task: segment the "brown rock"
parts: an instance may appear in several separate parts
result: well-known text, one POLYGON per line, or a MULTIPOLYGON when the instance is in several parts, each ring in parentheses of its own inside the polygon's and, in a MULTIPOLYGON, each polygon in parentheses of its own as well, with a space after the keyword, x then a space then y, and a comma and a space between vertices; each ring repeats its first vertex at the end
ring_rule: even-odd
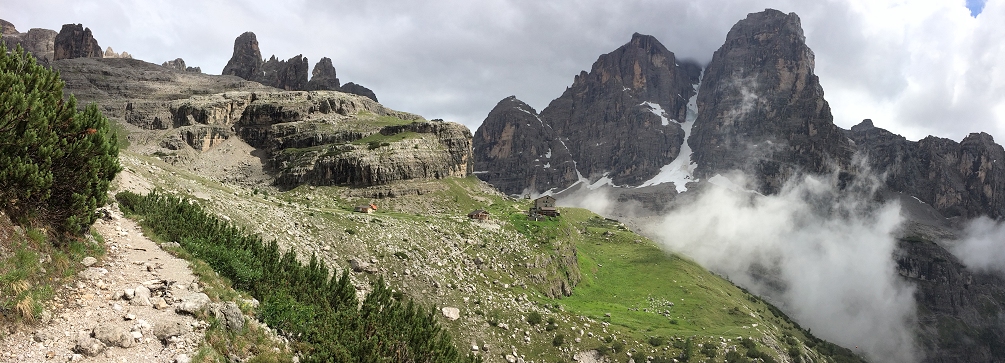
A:
POLYGON ((102 58, 104 53, 98 43, 93 37, 89 28, 85 28, 80 24, 65 24, 56 36, 54 40, 54 55, 53 60, 94 57, 95 58, 102 58))

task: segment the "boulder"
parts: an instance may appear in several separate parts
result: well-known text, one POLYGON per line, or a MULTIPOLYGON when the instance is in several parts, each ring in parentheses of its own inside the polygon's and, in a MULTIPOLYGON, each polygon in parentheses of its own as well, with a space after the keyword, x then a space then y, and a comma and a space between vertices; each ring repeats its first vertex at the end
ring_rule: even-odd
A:
POLYGON ((441 309, 442 314, 448 319, 451 320, 457 320, 460 316, 460 312, 458 308, 454 307, 445 307, 441 309))
POLYGON ((185 323, 176 321, 155 325, 153 332, 155 337, 156 337, 162 342, 166 344, 170 338, 180 336, 188 333, 191 331, 191 327, 185 323))
POLYGON ((166 61, 161 64, 164 67, 178 71, 186 71, 186 65, 185 61, 181 58, 177 58, 170 61, 166 61))
POLYGON ((86 267, 90 267, 96 263, 97 263, 97 259, 93 257, 89 256, 82 258, 81 264, 85 266, 86 267))
POLYGON ((138 285, 134 290, 134 295, 131 301, 131 305, 144 306, 152 306, 151 297, 151 291, 146 287, 142 285, 138 285))
POLYGON ((65 24, 56 36, 54 40, 54 53, 53 60, 80 58, 102 58, 104 53, 98 43, 94 38, 89 28, 84 28, 82 24, 65 24))
POLYGON ((100 340, 84 335, 80 335, 76 340, 75 345, 72 350, 73 352, 90 357, 94 357, 104 352, 106 347, 100 340))
POLYGON ((228 330, 235 331, 241 331, 243 328, 245 323, 244 316, 237 304, 233 302, 228 302, 221 304, 214 304, 211 310, 213 311, 215 317, 226 326, 228 330))
POLYGON ((109 325, 98 325, 92 331, 93 337, 108 346, 116 346, 124 348, 132 347, 135 341, 129 330, 121 327, 109 325))
POLYGON ((204 309, 210 302, 209 297, 204 293, 196 293, 182 299, 181 303, 178 303, 175 310, 179 313, 185 313, 195 315, 204 309))

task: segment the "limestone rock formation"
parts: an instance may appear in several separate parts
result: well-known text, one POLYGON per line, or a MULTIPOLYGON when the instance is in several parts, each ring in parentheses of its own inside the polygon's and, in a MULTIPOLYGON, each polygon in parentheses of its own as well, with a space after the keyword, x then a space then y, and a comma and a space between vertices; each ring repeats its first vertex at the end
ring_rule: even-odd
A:
POLYGON ((852 152, 847 139, 833 121, 829 106, 823 97, 823 91, 814 72, 814 54, 806 45, 798 16, 769 9, 759 13, 752 13, 732 27, 727 36, 724 45, 717 50, 705 71, 697 99, 698 115, 689 142, 697 165, 696 176, 703 179, 734 170, 742 171, 756 182, 751 187, 767 193, 777 192, 786 180, 799 172, 826 173, 836 167, 847 168, 852 152))
POLYGON ((960 216, 970 218, 986 215, 993 218, 1005 218, 1005 168, 996 161, 1005 159, 1005 150, 986 133, 972 133, 960 142, 932 136, 914 142, 873 125, 872 121, 867 119, 846 133, 855 143, 858 151, 865 155, 873 170, 886 174, 886 184, 890 189, 914 196, 933 207, 947 217, 960 216))
POLYGON ((120 53, 116 53, 112 48, 113 47, 107 47, 103 55, 103 58, 121 58, 132 59, 132 57, 129 53, 124 51, 120 53))
POLYGON ((248 80, 254 80, 258 78, 262 66, 263 60, 256 35, 252 32, 245 32, 236 39, 234 44, 233 55, 221 73, 224 75, 233 75, 248 80))
POLYGON ((7 48, 13 50, 19 45, 26 51, 30 53, 42 64, 48 64, 54 59, 54 43, 57 32, 48 29, 34 28, 25 33, 19 33, 12 23, 0 19, 0 36, 7 48))
POLYGON ((354 94, 366 97, 374 101, 375 102, 379 102, 374 92, 371 90, 361 85, 352 82, 348 82, 340 87, 339 90, 343 92, 348 93, 354 94))
POLYGON ((533 108, 515 97, 511 96, 499 102, 486 118, 474 135, 474 167, 479 178, 491 184, 504 193, 511 195, 550 190, 558 191, 578 181, 576 164, 564 143, 550 126, 544 123, 533 108))
POLYGON ((174 60, 162 62, 162 66, 171 69, 181 72, 188 72, 201 73, 201 67, 187 67, 185 61, 181 58, 177 58, 174 60))
POLYGON ((331 59, 327 57, 324 57, 314 66, 310 80, 307 85, 307 90, 340 90, 340 82, 336 75, 336 71, 332 63, 331 59))
POLYGON ((261 74, 258 78, 253 79, 263 84, 286 90, 306 90, 308 81, 308 69, 309 65, 308 60, 300 54, 285 61, 279 60, 273 56, 261 66, 261 74))
POLYGON ((685 120, 688 100, 695 92, 694 85, 698 83, 701 70, 697 64, 680 61, 654 37, 635 33, 630 42, 610 53, 600 56, 589 73, 581 72, 562 96, 550 103, 541 113, 541 119, 553 128, 558 136, 564 140, 581 173, 592 181, 607 174, 616 185, 638 185, 656 175, 660 168, 676 158, 684 141, 684 132, 679 124, 685 120))
POLYGON ((102 58, 104 53, 93 36, 89 28, 84 28, 82 24, 65 24, 56 36, 54 40, 54 55, 53 60, 80 58, 102 58))

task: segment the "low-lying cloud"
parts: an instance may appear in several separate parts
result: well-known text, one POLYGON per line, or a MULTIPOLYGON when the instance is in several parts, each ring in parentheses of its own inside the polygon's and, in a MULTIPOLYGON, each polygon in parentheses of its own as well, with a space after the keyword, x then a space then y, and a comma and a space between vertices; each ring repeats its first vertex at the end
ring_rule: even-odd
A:
MULTIPOLYGON (((897 275, 893 253, 896 247, 895 235, 902 222, 899 202, 877 204, 872 197, 879 182, 865 178, 839 191, 837 176, 805 176, 789 181, 777 195, 766 196, 741 190, 710 185, 692 202, 677 206, 641 229, 668 250, 689 256, 701 264, 774 303, 815 335, 852 349, 874 361, 887 362, 913 362, 919 359, 914 339, 916 322, 914 288, 897 275)), ((568 201, 601 213, 614 204, 605 194, 592 192, 563 198, 568 201)), ((732 176, 734 185, 745 185, 741 177, 732 176)))
POLYGON ((988 272, 995 272, 1005 274, 1005 223, 998 222, 986 217, 971 220, 964 231, 963 238, 951 246, 950 251, 959 258, 964 265, 977 271, 988 272))

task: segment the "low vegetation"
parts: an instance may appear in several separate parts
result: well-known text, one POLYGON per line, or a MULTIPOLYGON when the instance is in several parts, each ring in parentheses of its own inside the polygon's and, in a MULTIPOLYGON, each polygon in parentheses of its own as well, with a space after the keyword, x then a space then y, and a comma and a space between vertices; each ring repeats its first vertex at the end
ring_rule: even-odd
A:
POLYGON ((142 224, 160 238, 177 242, 196 257, 204 260, 218 272, 232 281, 235 288, 249 292, 262 302, 259 314, 262 320, 288 337, 295 337, 297 350, 308 362, 349 361, 427 361, 433 362, 476 361, 475 357, 462 355, 453 344, 450 335, 437 324, 434 311, 426 310, 411 301, 397 301, 383 280, 378 281, 360 305, 347 272, 330 274, 328 267, 313 255, 307 265, 300 263, 293 248, 281 253, 277 242, 264 243, 261 239, 218 219, 194 203, 155 192, 145 196, 123 191, 116 196, 125 212, 142 217, 142 224))

